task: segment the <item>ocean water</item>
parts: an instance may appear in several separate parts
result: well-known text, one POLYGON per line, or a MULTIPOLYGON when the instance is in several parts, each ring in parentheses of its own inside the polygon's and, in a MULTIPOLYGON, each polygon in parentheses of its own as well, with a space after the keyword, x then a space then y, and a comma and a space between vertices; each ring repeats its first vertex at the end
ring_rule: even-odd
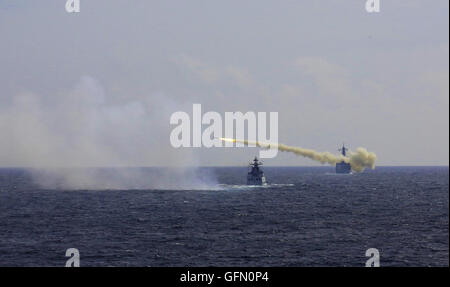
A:
MULTIPOLYGON (((190 185, 173 188, 131 189, 86 189, 70 190, 62 188, 41 187, 34 182, 28 170, 16 169, 0 169, 0 266, 65 266, 67 248, 79 249, 81 266, 364 266, 367 259, 364 254, 368 248, 376 248, 380 251, 380 266, 449 266, 449 167, 378 167, 374 170, 352 175, 335 175, 332 167, 266 167, 264 170, 270 185, 262 188, 245 186, 246 167, 228 168, 203 168, 194 172, 216 178, 214 183, 196 188, 190 185)), ((142 169, 143 174, 158 174, 158 169, 142 169)))

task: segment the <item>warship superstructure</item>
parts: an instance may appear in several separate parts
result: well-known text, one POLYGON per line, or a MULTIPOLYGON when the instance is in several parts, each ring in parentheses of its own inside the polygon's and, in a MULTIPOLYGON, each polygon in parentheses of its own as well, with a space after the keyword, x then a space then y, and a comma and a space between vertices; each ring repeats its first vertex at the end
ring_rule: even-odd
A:
POLYGON ((261 168, 262 163, 259 161, 257 157, 255 157, 253 161, 249 165, 248 173, 247 178, 247 185, 267 185, 265 176, 261 168))
MULTIPOLYGON (((350 174, 351 172, 351 167, 350 163, 346 163, 345 161, 341 161, 340 163, 336 163, 336 173, 339 174, 350 174)), ((343 143, 342 149, 341 147, 339 150, 344 157, 346 157, 346 152, 348 151, 348 147, 347 149, 343 143)))

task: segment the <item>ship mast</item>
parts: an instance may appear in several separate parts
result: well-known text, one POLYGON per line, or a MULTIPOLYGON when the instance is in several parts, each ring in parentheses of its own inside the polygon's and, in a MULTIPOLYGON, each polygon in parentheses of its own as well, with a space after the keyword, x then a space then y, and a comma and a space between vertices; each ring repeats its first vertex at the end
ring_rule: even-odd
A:
POLYGON ((344 142, 342 148, 338 149, 338 152, 339 150, 344 157, 346 156, 346 154, 347 150, 348 152, 348 148, 346 148, 344 142))

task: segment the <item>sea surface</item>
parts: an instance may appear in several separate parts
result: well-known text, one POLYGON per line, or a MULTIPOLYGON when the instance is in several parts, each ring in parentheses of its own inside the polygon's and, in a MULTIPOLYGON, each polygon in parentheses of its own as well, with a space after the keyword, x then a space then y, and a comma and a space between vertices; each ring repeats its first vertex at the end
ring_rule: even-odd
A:
MULTIPOLYGON (((224 168, 201 168, 194 172, 216 178, 214 183, 197 188, 191 186, 172 188, 148 188, 125 189, 109 188, 105 181, 105 189, 69 189, 38 185, 28 169, 0 169, 0 266, 65 266, 67 248, 76 248, 80 251, 80 266, 364 266, 367 259, 365 253, 368 248, 379 249, 381 266, 449 266, 449 167, 382 167, 351 175, 335 175, 332 167, 268 167, 264 168, 269 187, 249 187, 245 185, 247 167, 224 168)), ((141 169, 142 174, 159 174, 156 168, 141 169)))

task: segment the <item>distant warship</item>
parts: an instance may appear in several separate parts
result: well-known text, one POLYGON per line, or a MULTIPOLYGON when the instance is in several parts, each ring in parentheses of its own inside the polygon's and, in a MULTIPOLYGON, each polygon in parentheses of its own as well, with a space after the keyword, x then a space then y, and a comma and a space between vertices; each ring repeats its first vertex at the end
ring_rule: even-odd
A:
MULTIPOLYGON (((341 162, 336 164, 336 173, 339 174, 347 174, 351 173, 351 166, 350 164, 345 162, 346 161, 341 161, 341 162)), ((339 150, 344 157, 346 156, 346 151, 347 153, 348 147, 347 149, 343 143, 342 149, 341 147, 339 150)))
POLYGON ((266 179, 262 170, 260 167, 262 164, 258 159, 256 156, 253 161, 249 164, 249 168, 247 178, 247 185, 267 185, 266 180, 266 179))

